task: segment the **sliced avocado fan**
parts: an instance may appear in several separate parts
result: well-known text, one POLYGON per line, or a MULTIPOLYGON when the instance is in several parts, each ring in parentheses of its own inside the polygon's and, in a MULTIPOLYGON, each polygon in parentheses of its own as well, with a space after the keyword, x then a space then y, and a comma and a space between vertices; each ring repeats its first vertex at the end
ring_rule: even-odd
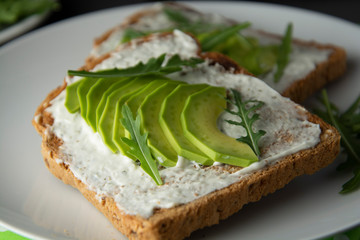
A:
POLYGON ((101 78, 84 78, 68 86, 66 90, 65 106, 71 114, 79 111, 84 120, 89 124, 94 131, 98 132, 109 149, 115 153, 119 152, 135 160, 133 156, 128 153, 129 147, 121 138, 130 137, 121 121, 122 117, 121 108, 126 103, 134 116, 139 114, 141 121, 141 131, 148 134, 147 142, 152 154, 159 164, 166 167, 172 167, 176 165, 179 156, 204 165, 212 165, 214 161, 237 166, 245 167, 258 160, 250 146, 226 135, 217 128, 217 119, 226 106, 226 88, 215 87, 204 84, 188 84, 184 82, 175 81, 162 76, 140 76, 138 77, 101 78))

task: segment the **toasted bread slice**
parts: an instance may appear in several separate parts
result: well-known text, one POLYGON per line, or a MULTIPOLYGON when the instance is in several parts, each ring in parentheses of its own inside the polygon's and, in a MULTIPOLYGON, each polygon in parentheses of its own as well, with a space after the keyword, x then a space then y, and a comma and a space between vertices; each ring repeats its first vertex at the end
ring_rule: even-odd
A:
MULTIPOLYGON (((275 66, 271 72, 258 76, 273 88, 284 96, 290 98, 294 101, 300 103, 327 84, 339 78, 346 71, 346 53, 343 48, 332 44, 319 43, 314 41, 303 40, 294 38, 292 42, 293 52, 290 56, 290 61, 280 81, 276 83, 274 80, 275 66), (313 56, 310 65, 307 59, 304 63, 304 57, 307 54, 313 56), (299 70, 299 66, 307 66, 299 70)), ((183 4, 177 3, 165 3, 161 4, 157 4, 135 13, 127 18, 123 23, 109 30, 94 40, 94 46, 90 55, 86 61, 89 65, 98 58, 119 46, 127 28, 143 31, 161 31, 175 26, 173 22, 167 18, 164 12, 165 7, 178 11, 185 16, 195 22, 200 20, 204 22, 227 25, 232 25, 238 22, 218 15, 207 13, 202 13, 183 4)), ((261 30, 253 29, 242 30, 243 35, 257 38, 259 42, 270 43, 280 43, 282 36, 261 30)))
MULTIPOLYGON (((260 144, 261 153, 259 162, 244 168, 225 165, 217 165, 206 167, 195 165, 186 160, 180 158, 177 167, 160 169, 165 184, 157 187, 146 174, 142 174, 135 163, 118 154, 110 153, 87 125, 81 125, 80 113, 69 114, 63 104, 66 85, 77 79, 67 79, 62 86, 52 91, 38 107, 33 120, 33 125, 42 137, 42 152, 46 166, 58 178, 76 188, 111 221, 114 226, 130 239, 183 239, 198 229, 216 224, 238 211, 247 203, 257 201, 262 197, 283 187, 296 177, 305 174, 312 174, 331 163, 339 153, 340 137, 336 129, 288 99, 281 96, 257 78, 247 75, 230 60, 217 54, 208 53, 202 56, 206 61, 195 68, 185 68, 180 72, 168 76, 180 81, 186 81, 191 84, 205 81, 212 85, 222 85, 239 90, 246 99, 258 99, 265 102, 264 107, 260 112, 259 128, 267 127, 267 133, 260 144), (120 177, 135 168, 132 174, 137 176, 120 177), (139 187, 132 190, 133 185, 139 187), (161 197, 156 197, 159 192, 161 197)), ((162 53, 178 54, 183 58, 199 56, 199 50, 196 40, 176 30, 174 33, 158 34, 133 42, 117 52, 113 52, 91 69, 95 71, 116 66, 132 66, 151 57, 155 57, 162 53), (160 45, 164 47, 159 50, 155 47, 160 45)), ((224 131, 230 135, 235 133, 234 129, 225 127, 224 131)))

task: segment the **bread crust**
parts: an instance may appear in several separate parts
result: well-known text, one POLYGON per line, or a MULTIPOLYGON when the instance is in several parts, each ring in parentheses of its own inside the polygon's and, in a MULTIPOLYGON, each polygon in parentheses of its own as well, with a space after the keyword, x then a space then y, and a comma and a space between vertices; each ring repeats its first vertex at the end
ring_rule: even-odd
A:
MULTIPOLYGON (((296 177, 305 174, 312 174, 331 163, 339 153, 340 147, 340 137, 337 130, 317 117, 307 112, 308 121, 319 124, 321 129, 320 143, 310 149, 303 150, 282 159, 278 162, 253 173, 233 184, 220 190, 215 191, 189 203, 166 209, 156 209, 154 214, 147 219, 140 216, 127 214, 118 208, 112 198, 104 196, 100 202, 96 192, 89 190, 85 184, 75 177, 67 165, 56 160, 59 159, 67 160, 68 156, 63 156, 59 148, 63 142, 50 130, 54 120, 46 110, 51 104, 51 100, 60 94, 66 87, 66 80, 63 85, 53 90, 44 100, 37 109, 32 122, 35 128, 42 137, 42 153, 45 164, 51 173, 65 183, 70 185, 79 190, 84 196, 89 201, 106 216, 115 227, 130 239, 182 239, 188 236, 195 230, 216 224, 240 210, 246 203, 258 201, 262 197, 284 187, 288 183, 296 177)), ((221 64, 224 68, 238 73, 247 74, 246 70, 238 66, 230 59, 218 53, 206 53, 200 55, 204 58, 211 59, 215 63, 221 64)), ((151 38, 144 38, 140 42, 146 41, 151 38)), ((81 69, 89 70, 87 65, 81 69)), ((234 170, 239 169, 234 166, 234 170)))
MULTIPOLYGON (((304 102, 307 98, 328 84, 340 78, 345 72, 347 67, 346 56, 347 58, 346 52, 343 48, 330 44, 324 44, 313 41, 307 41, 299 39, 293 39, 293 44, 294 44, 306 47, 313 47, 324 50, 330 50, 331 53, 327 60, 317 64, 316 68, 303 78, 296 81, 279 94, 289 98, 295 102, 300 103, 304 102)), ((113 32, 121 29, 123 30, 132 25, 137 23, 142 17, 154 15, 159 12, 150 8, 139 11, 130 16, 121 24, 109 30, 99 37, 94 40, 94 48, 95 48, 108 39, 113 32)), ((179 9, 182 11, 191 12, 201 15, 203 14, 183 4, 170 2, 164 4, 171 7, 179 9)), ((255 30, 261 35, 274 38, 281 39, 282 36, 261 30, 255 30)), ((92 66, 98 60, 93 56, 87 56, 86 65, 92 66)), ((235 24, 236 22, 230 19, 227 20, 229 24, 235 24)), ((100 59, 104 57, 103 55, 100 59)))

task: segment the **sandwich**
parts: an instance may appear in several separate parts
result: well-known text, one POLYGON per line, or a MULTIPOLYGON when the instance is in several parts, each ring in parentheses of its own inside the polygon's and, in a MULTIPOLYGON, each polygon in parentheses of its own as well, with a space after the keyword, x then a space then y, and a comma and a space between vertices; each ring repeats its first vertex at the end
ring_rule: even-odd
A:
POLYGON ((241 66, 265 82, 284 96, 289 97, 294 101, 300 103, 329 83, 339 78, 346 71, 346 53, 343 48, 335 45, 300 39, 292 37, 294 28, 296 34, 296 26, 289 25, 283 36, 258 29, 252 28, 250 23, 244 19, 241 23, 213 13, 202 13, 182 3, 159 3, 139 11, 128 17, 120 24, 105 32, 94 41, 94 46, 86 61, 90 66, 92 61, 113 50, 123 43, 138 37, 157 32, 162 32, 177 29, 192 34, 198 38, 204 52, 219 52, 231 58, 241 66))
POLYGON ((115 50, 74 71, 69 71, 62 85, 50 92, 35 112, 32 124, 42 137, 42 152, 46 166, 53 175, 79 190, 85 198, 104 214, 115 227, 130 239, 182 239, 199 229, 213 225, 239 211, 245 204, 257 201, 283 187, 296 177, 305 174, 312 174, 331 163, 339 153, 340 137, 336 129, 288 98, 284 97, 231 59, 219 53, 203 52, 197 39, 179 29, 168 32, 154 33, 122 44, 115 50))

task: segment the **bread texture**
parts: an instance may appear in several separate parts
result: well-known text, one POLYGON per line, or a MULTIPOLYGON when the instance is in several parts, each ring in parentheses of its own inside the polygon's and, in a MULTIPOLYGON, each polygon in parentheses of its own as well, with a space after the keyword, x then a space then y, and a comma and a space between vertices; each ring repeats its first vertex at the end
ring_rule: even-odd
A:
MULTIPOLYGON (((346 70, 346 52, 342 47, 331 44, 320 43, 315 41, 310 41, 294 38, 292 42, 293 46, 302 47, 309 49, 314 48, 323 51, 329 51, 330 53, 324 61, 316 64, 316 67, 305 75, 298 78, 285 88, 279 86, 279 84, 275 84, 271 81, 269 85, 283 95, 298 103, 302 103, 309 97, 329 83, 338 79, 343 75, 346 70)), ((141 28, 145 22, 160 16, 164 8, 168 8, 176 10, 191 18, 202 19, 206 21, 211 21, 211 14, 203 13, 191 8, 185 4, 179 3, 169 2, 156 5, 137 12, 132 15, 127 17, 122 23, 114 27, 95 39, 92 54, 86 60, 86 65, 92 66, 98 57, 102 58, 102 54, 101 45, 111 38, 117 39, 120 43, 122 35, 120 33, 125 31, 128 28, 141 28)), ((282 36, 265 31, 267 30, 249 29, 250 36, 255 35, 262 39, 269 39, 272 41, 280 41, 282 36)), ((232 25, 238 22, 224 17, 219 21, 223 24, 228 25, 232 25)), ((145 26, 150 30, 159 30, 157 26, 145 26)), ((263 77, 259 76, 258 77, 266 81, 263 77)))
MULTIPOLYGON (((245 204, 257 201, 263 197, 283 187, 296 177, 305 174, 312 174, 331 163, 339 153, 340 147, 340 136, 335 128, 323 121, 318 117, 306 111, 306 117, 308 121, 319 125, 321 130, 319 143, 314 146, 283 157, 278 161, 250 174, 238 181, 224 188, 214 191, 191 202, 168 208, 157 208, 151 216, 147 218, 142 216, 129 214, 119 208, 113 198, 108 196, 102 196, 100 200, 96 192, 92 190, 83 182, 77 178, 66 163, 60 160, 71 160, 71 156, 63 154, 61 150, 64 141, 51 130, 55 118, 46 110, 52 105, 52 101, 66 89, 67 83, 65 80, 63 85, 52 91, 39 106, 32 122, 36 130, 42 137, 42 153, 46 166, 52 174, 65 183, 70 185, 79 190, 84 196, 89 201, 100 211, 104 214, 115 227, 130 239, 182 239, 190 235, 193 231, 216 224, 232 215, 241 209, 245 204)), ((202 57, 209 60, 213 64, 220 64, 226 71, 235 74, 247 74, 246 70, 239 67, 231 60, 217 53, 209 53, 203 54, 199 53, 202 57)), ((108 58, 104 57, 92 65, 91 69, 108 58)), ((148 37, 138 41, 139 45, 152 39, 148 37)), ((228 171, 234 172, 240 168, 229 166, 228 171)), ((82 68, 90 71, 89 65, 82 68)), ((163 33, 160 38, 167 35, 163 33)))

